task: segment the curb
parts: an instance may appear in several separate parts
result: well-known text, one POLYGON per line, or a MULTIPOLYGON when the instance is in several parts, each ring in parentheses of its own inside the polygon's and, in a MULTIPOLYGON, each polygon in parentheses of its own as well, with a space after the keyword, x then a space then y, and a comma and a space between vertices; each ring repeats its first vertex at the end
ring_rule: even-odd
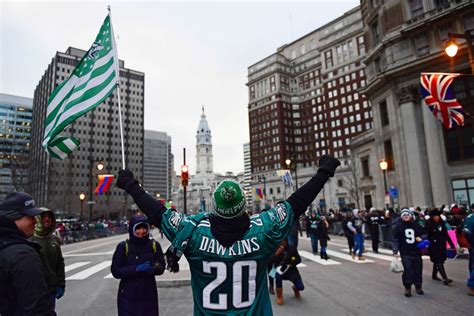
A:
POLYGON ((160 288, 177 287, 188 286, 191 284, 191 280, 189 279, 163 279, 158 281, 157 282, 157 287, 160 288))

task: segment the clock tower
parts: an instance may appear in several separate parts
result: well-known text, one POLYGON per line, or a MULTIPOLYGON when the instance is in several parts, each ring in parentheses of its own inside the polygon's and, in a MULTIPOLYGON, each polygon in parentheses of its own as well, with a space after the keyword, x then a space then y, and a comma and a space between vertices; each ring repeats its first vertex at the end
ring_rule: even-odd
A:
POLYGON ((196 146, 196 160, 197 164, 196 169, 196 176, 199 177, 213 176, 213 161, 211 132, 208 125, 204 111, 204 105, 202 108, 202 113, 201 117, 197 131, 196 138, 197 143, 196 146))

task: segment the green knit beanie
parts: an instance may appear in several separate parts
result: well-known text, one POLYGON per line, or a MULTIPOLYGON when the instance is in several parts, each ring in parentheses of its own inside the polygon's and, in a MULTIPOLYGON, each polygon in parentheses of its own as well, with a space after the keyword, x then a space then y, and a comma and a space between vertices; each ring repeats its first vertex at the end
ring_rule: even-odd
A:
POLYGON ((213 206, 212 213, 220 217, 228 219, 237 217, 243 214, 246 207, 246 203, 244 194, 241 185, 236 181, 232 179, 225 179, 218 185, 213 194, 213 206))

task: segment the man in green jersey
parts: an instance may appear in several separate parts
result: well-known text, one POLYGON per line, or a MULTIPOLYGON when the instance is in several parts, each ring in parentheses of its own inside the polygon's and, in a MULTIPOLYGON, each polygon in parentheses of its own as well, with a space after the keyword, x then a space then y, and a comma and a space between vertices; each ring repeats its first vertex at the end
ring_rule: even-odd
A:
POLYGON ((128 192, 142 211, 148 216, 150 223, 162 229, 166 236, 172 243, 171 249, 175 255, 185 254, 190 266, 195 315, 272 315, 271 304, 266 281, 268 259, 275 249, 288 234, 295 219, 305 212, 308 207, 340 164, 336 158, 325 155, 320 158, 318 171, 308 182, 296 191, 285 201, 278 203, 275 207, 256 215, 248 216, 245 211, 246 207, 245 199, 241 185, 233 180, 224 180, 218 185, 213 194, 213 204, 211 212, 190 216, 168 209, 145 192, 129 170, 121 170, 118 175, 117 186, 128 192))

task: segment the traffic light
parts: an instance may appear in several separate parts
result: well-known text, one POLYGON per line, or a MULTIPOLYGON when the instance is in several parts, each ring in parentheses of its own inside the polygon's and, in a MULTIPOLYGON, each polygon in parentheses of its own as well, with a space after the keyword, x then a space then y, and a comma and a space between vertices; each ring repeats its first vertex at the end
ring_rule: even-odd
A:
POLYGON ((189 172, 188 166, 186 165, 182 165, 181 168, 181 183, 183 186, 187 186, 188 185, 189 175, 188 170, 189 172))

